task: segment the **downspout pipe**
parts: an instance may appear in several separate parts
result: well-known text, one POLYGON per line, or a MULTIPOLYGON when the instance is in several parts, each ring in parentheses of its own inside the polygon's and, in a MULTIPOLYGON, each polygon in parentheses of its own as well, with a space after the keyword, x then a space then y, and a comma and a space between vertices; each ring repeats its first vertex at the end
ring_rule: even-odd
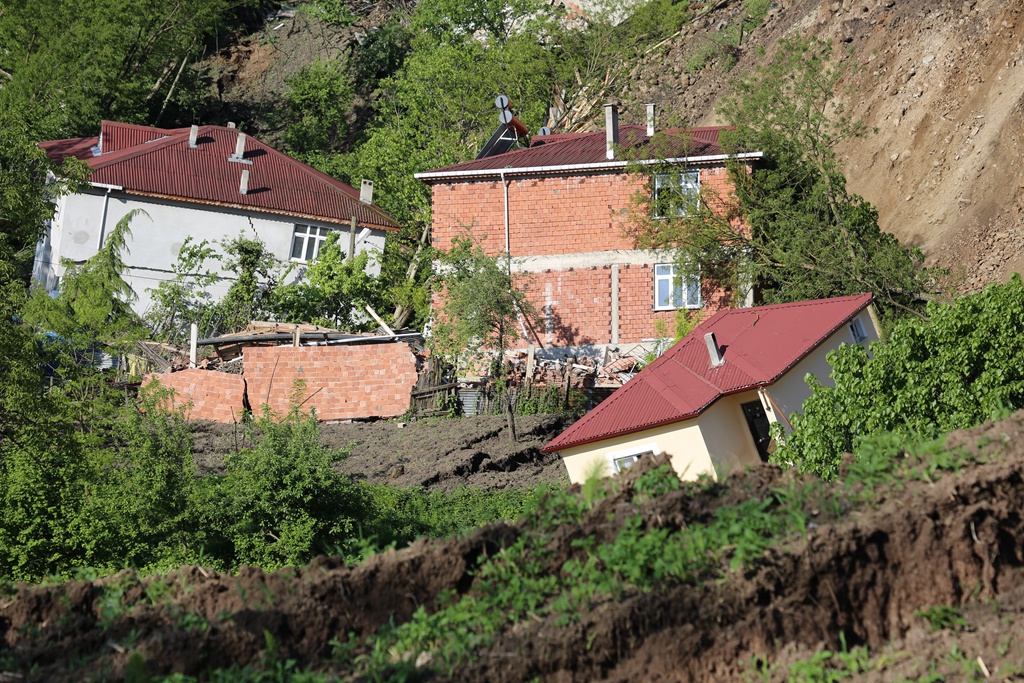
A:
POLYGON ((97 243, 97 252, 101 249, 105 233, 105 224, 108 212, 109 198, 112 190, 120 190, 124 189, 120 186, 101 183, 92 183, 93 187, 98 187, 106 190, 104 196, 101 215, 101 219, 99 225, 97 243))
MULTIPOLYGON (((505 249, 507 274, 511 282, 511 263, 510 240, 509 204, 508 189, 510 182, 505 180, 505 171, 503 168, 500 172, 500 176, 503 187, 504 215, 505 249)), ((529 340, 529 334, 524 322, 522 312, 517 308, 517 317, 524 339, 529 340)))
POLYGON ((503 187, 504 209, 504 223, 505 245, 505 252, 509 259, 509 273, 511 266, 510 261, 511 257, 510 246, 509 202, 508 191, 509 181, 506 181, 504 168, 500 172, 500 176, 503 187))

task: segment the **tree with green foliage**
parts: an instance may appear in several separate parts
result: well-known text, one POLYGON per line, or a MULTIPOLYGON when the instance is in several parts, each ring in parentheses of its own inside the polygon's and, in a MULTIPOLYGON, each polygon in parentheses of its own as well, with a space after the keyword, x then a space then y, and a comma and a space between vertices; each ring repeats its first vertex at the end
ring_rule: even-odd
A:
POLYGON ((0 90, 0 111, 15 111, 36 140, 90 134, 102 118, 153 124, 171 100, 181 79, 177 77, 189 62, 202 55, 205 39, 219 29, 228 28, 249 2, 222 0, 43 0, 35 2, 8 0, 0 14, 0 70, 7 74, 0 90))
POLYGON ((224 484, 225 503, 229 523, 226 532, 230 539, 238 562, 267 568, 306 563, 318 554, 341 548, 353 538, 359 520, 363 515, 363 502, 357 486, 333 467, 334 452, 321 444, 315 414, 302 415, 295 409, 280 422, 267 412, 255 423, 261 437, 255 446, 230 455, 226 463, 227 474, 224 484))
POLYGON ((191 323, 197 324, 201 336, 213 335, 217 309, 207 288, 222 278, 216 273, 207 269, 206 264, 210 259, 220 259, 216 251, 207 240, 194 241, 192 236, 187 236, 172 267, 173 275, 171 279, 160 281, 156 288, 149 289, 152 299, 151 307, 146 313, 146 321, 153 337, 166 343, 179 344, 189 339, 191 323))
POLYGON ((1024 283, 1017 274, 1008 284, 992 285, 978 294, 965 296, 946 306, 931 302, 926 309, 927 319, 908 318, 895 325, 886 343, 873 343, 867 352, 860 345, 844 346, 828 355, 834 387, 824 386, 815 376, 807 377, 813 392, 793 420, 794 430, 772 458, 831 479, 837 475, 842 453, 855 451, 863 440, 877 434, 889 432, 909 437, 934 438, 953 430, 970 427, 1024 406, 1024 283))
POLYGON ((506 373, 505 352, 519 336, 519 327, 534 328, 538 326, 539 316, 527 293, 529 282, 523 277, 512 276, 510 257, 506 254, 496 257, 487 256, 480 245, 474 243, 470 236, 455 239, 450 250, 441 254, 437 278, 442 304, 434 312, 429 342, 431 351, 456 367, 478 361, 494 353, 493 373, 501 390, 511 438, 517 440, 514 417, 515 409, 513 396, 504 383, 506 373))
POLYGON ((285 138, 288 148, 300 156, 328 153, 339 149, 347 133, 346 121, 353 96, 353 90, 349 75, 340 62, 318 61, 303 67, 290 79, 287 101, 290 116, 285 138))
POLYGON ((217 305, 217 316, 216 331, 224 332, 242 330, 252 321, 264 318, 269 309, 276 283, 275 273, 276 261, 273 255, 258 237, 251 238, 242 233, 229 240, 222 240, 223 255, 221 259, 224 270, 235 274, 235 279, 225 296, 217 305))
POLYGON ((781 40, 772 60, 734 84, 734 94, 723 101, 719 112, 736 130, 722 132, 723 145, 728 152, 763 151, 764 157, 748 174, 746 159, 732 159, 727 170, 736 194, 723 197, 703 187, 699 203, 673 216, 657 217, 636 210, 633 233, 642 247, 675 247, 684 278, 698 271, 738 290, 753 285, 765 304, 872 291, 885 320, 905 315, 920 315, 925 300, 938 290, 938 271, 922 268, 923 257, 919 250, 906 248, 879 227, 877 210, 861 197, 849 193, 835 147, 839 141, 866 134, 862 123, 849 119, 834 97, 849 62, 833 61, 831 44, 814 38, 792 37, 781 40))
POLYGON ((350 259, 345 257, 340 246, 338 231, 331 231, 315 259, 309 266, 301 282, 279 286, 273 292, 271 306, 276 317, 283 322, 296 323, 302 322, 355 331, 374 324, 365 314, 365 306, 377 307, 381 301, 380 283, 365 271, 371 255, 367 252, 361 252, 350 259))
POLYGON ((61 336, 64 342, 84 348, 99 344, 121 348, 147 335, 143 323, 130 306, 136 296, 124 278, 127 268, 123 258, 131 234, 130 223, 138 216, 149 217, 142 209, 135 209, 126 214, 107 235, 99 251, 80 265, 68 259, 61 260, 65 270, 56 298, 41 288, 36 288, 25 312, 25 320, 45 332, 52 332, 61 336))
POLYGON ((36 246, 43 233, 46 221, 52 218, 55 210, 54 199, 74 189, 84 177, 83 165, 72 160, 57 169, 34 143, 28 126, 11 111, 0 106, 0 283, 16 280, 27 283, 31 274, 36 246))

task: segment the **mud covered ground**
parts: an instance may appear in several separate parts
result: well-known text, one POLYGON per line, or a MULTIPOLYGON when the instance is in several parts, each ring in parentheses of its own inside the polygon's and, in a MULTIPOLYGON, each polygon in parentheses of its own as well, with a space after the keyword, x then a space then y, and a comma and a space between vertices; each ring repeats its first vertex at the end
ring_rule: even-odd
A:
MULTIPOLYGON (((355 480, 402 487, 415 486, 446 491, 462 486, 485 489, 528 488, 545 483, 569 483, 566 471, 558 456, 540 453, 540 448, 571 424, 559 415, 521 416, 516 420, 517 442, 510 439, 505 417, 484 415, 454 419, 433 419, 409 422, 393 420, 345 424, 325 424, 320 427, 323 443, 333 448, 350 451, 350 455, 340 460, 336 466, 355 480)), ((216 472, 222 467, 224 456, 239 448, 252 445, 254 436, 242 429, 213 423, 193 423, 197 463, 203 473, 216 472)))
MULTIPOLYGON (((945 457, 941 452, 922 460, 922 475, 872 488, 867 506, 850 508, 846 503, 865 493, 865 485, 846 478, 822 488, 832 506, 808 498, 804 530, 739 568, 730 565, 726 548, 718 579, 692 583, 661 581, 645 592, 631 587, 585 604, 573 621, 533 614, 472 649, 472 658, 448 670, 421 654, 423 679, 470 681, 684 681, 783 680, 803 671, 795 680, 825 680, 823 670, 845 647, 857 680, 1013 680, 1024 670, 1024 412, 1008 420, 951 436, 947 444, 978 456, 979 464, 948 466, 945 475, 928 465, 945 457)), ((354 568, 324 557, 305 567, 271 573, 245 568, 236 577, 189 566, 162 577, 141 579, 128 572, 104 580, 0 591, 0 680, 60 681, 121 680, 133 666, 155 676, 178 672, 204 679, 212 669, 265 662, 268 651, 297 668, 349 675, 365 650, 363 638, 384 626, 408 622, 421 605, 431 612, 439 596, 472 596, 482 580, 476 568, 534 528, 529 521, 489 526, 459 540, 422 540, 403 550, 379 555, 354 568)), ((581 556, 580 539, 613 539, 626 519, 639 515, 647 529, 676 529, 705 523, 725 508, 752 499, 772 501, 779 491, 791 491, 804 480, 767 465, 733 477, 725 484, 692 485, 655 497, 639 495, 632 485, 650 466, 638 463, 576 522, 560 524, 548 536, 544 561, 556 575, 570 558, 581 556)), ((463 625, 452 624, 453 639, 463 625)))

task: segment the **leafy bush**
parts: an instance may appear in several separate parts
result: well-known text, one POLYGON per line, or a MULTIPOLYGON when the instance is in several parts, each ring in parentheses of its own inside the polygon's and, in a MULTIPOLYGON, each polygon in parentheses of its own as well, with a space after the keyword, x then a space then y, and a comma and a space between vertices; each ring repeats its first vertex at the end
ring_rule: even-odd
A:
POLYGON ((906 319, 892 330, 888 343, 873 343, 868 352, 859 346, 844 346, 828 355, 835 387, 825 387, 816 377, 807 377, 814 394, 803 404, 803 414, 793 417, 794 431, 773 457, 777 462, 790 462, 829 479, 837 475, 841 453, 855 451, 868 436, 889 431, 902 437, 933 438, 953 430, 970 427, 1024 405, 1024 346, 1020 342, 1024 329, 1024 284, 1018 274, 1007 284, 990 286, 981 293, 963 297, 949 305, 930 304, 926 311, 929 320, 906 319))
POLYGON ((262 436, 253 448, 244 449, 228 458, 223 486, 227 533, 233 545, 236 562, 274 568, 288 564, 302 564, 328 548, 342 544, 350 539, 356 527, 356 520, 364 516, 364 508, 358 488, 344 475, 331 466, 337 455, 321 444, 315 412, 303 417, 295 410, 282 421, 276 422, 268 412, 255 423, 262 436))

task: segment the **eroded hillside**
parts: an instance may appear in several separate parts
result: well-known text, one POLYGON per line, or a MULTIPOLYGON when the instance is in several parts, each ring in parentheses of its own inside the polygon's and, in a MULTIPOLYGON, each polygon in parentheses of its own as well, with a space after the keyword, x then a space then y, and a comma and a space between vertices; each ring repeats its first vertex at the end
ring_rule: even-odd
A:
POLYGON ((835 40, 861 68, 848 79, 843 101, 850 113, 878 132, 846 143, 841 148, 851 189, 869 199, 879 209, 882 227, 909 244, 920 246, 929 258, 962 274, 964 291, 972 291, 1024 268, 1024 166, 1020 162, 1024 137, 1024 38, 1020 3, 1013 0, 788 0, 776 3, 762 26, 748 33, 743 46, 730 52, 738 60, 730 73, 723 73, 721 57, 693 74, 685 69, 710 38, 738 21, 742 5, 733 2, 700 19, 662 51, 652 53, 628 93, 632 102, 655 101, 694 125, 715 123, 715 104, 728 90, 728 80, 769 60, 779 38, 794 31, 835 40))
POLYGON ((143 579, 128 571, 105 579, 32 587, 0 586, 0 674, 13 680, 139 680, 176 673, 194 680, 260 680, 255 671, 278 672, 278 680, 694 681, 867 679, 981 680, 982 669, 1006 680, 1024 673, 1024 639, 1021 635, 1024 497, 1024 412, 1009 419, 949 436, 944 443, 912 447, 908 453, 883 449, 847 461, 839 481, 830 484, 765 465, 718 483, 707 481, 680 486, 662 459, 645 460, 615 481, 551 496, 516 524, 491 524, 460 540, 419 541, 407 549, 380 554, 351 568, 336 558, 319 558, 308 566, 268 573, 249 567, 232 576, 195 566, 143 579))

